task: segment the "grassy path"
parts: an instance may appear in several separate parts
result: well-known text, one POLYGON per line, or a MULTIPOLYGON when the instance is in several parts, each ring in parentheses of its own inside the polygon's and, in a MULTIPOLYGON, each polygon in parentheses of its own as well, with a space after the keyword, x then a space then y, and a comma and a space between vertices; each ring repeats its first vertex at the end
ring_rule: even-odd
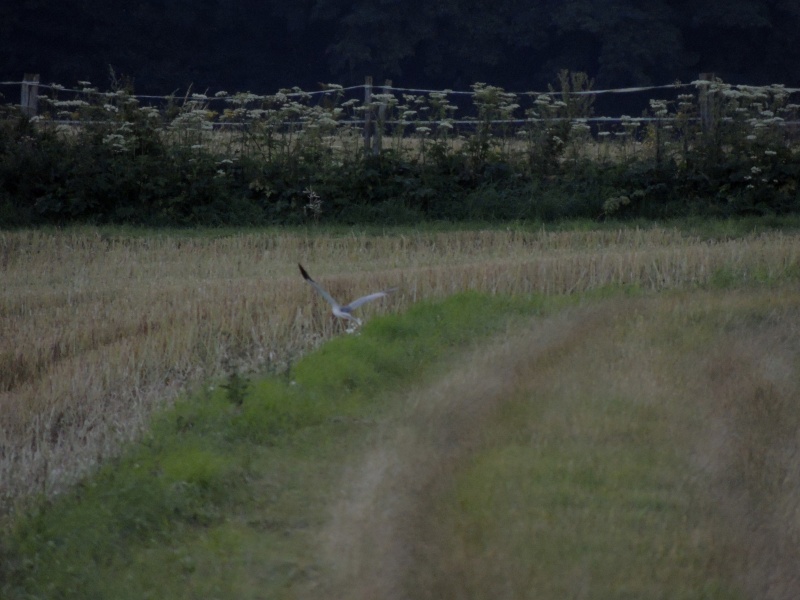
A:
POLYGON ((371 322, 361 336, 337 338, 297 364, 288 378, 253 381, 245 394, 235 385, 203 391, 159 417, 147 438, 78 489, 17 523, 0 545, 0 596, 7 598, 665 598, 796 598, 800 499, 797 457, 800 453, 800 374, 800 304, 795 283, 737 290, 697 290, 628 297, 619 293, 563 301, 517 300, 469 294, 371 322))
POLYGON ((319 597, 366 598, 792 598, 800 591, 797 571, 800 501, 797 471, 800 376, 795 365, 800 364, 800 308, 795 289, 741 292, 682 292, 656 297, 606 300, 537 320, 465 358, 430 386, 409 393, 404 414, 388 422, 367 453, 348 472, 349 492, 340 500, 326 531, 334 591, 319 597))
POLYGON ((541 302, 466 294, 441 304, 420 304, 407 314, 369 323, 360 336, 341 336, 297 363, 287 375, 254 381, 245 392, 231 380, 215 389, 205 388, 156 418, 148 434, 72 492, 41 505, 41 509, 16 520, 0 543, 0 598, 78 598, 207 597, 268 598, 293 597, 323 580, 316 554, 317 531, 324 525, 345 457, 357 452, 369 431, 391 408, 391 394, 426 374, 431 377, 440 359, 500 328, 514 314, 537 312, 541 302))

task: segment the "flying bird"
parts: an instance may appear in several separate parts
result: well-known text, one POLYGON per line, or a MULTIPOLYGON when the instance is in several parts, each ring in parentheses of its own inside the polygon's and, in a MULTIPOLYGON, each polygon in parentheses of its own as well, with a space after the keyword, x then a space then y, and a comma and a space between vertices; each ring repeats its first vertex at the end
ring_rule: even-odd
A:
POLYGON ((346 305, 340 305, 328 292, 312 279, 302 265, 298 264, 301 273, 304 279, 316 289, 319 293, 332 307, 332 311, 333 315, 339 318, 351 321, 360 326, 363 321, 352 315, 352 311, 359 307, 365 303, 388 295, 398 288, 393 288, 373 293, 359 298, 346 305))

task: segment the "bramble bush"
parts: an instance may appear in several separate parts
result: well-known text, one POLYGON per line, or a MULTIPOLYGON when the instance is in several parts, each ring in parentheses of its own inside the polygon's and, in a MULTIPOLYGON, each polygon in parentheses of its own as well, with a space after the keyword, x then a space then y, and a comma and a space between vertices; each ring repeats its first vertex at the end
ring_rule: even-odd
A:
POLYGON ((522 97, 482 83, 473 85, 472 109, 451 103, 447 91, 424 94, 377 93, 369 105, 346 99, 342 87, 330 85, 322 96, 286 89, 273 96, 188 94, 161 107, 142 106, 127 83, 114 80, 110 93, 86 86, 64 100, 65 91, 54 85, 42 115, 29 119, 6 106, 0 122, 0 227, 79 222, 161 225, 242 225, 324 223, 413 223, 422 220, 486 220, 708 216, 782 214, 799 211, 800 164, 791 133, 799 109, 782 86, 731 86, 718 80, 693 82, 698 93, 678 95, 676 101, 652 100, 644 115, 611 121, 592 119, 592 100, 590 79, 564 71, 549 93, 522 97), (364 114, 373 114, 385 136, 380 154, 365 150, 362 135, 364 114), (474 115, 456 120, 458 110, 472 110, 474 115))

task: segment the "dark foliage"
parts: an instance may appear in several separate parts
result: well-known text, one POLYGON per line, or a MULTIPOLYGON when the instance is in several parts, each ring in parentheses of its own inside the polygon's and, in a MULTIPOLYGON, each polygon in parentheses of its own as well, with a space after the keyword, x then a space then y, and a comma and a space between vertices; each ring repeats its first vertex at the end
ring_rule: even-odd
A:
POLYGON ((128 135, 124 146, 114 146, 114 125, 93 125, 64 136, 19 117, 0 122, 0 227, 79 222, 191 226, 335 223, 413 224, 422 220, 485 220, 602 218, 759 215, 783 214, 800 211, 800 160, 788 150, 761 152, 764 158, 754 167, 752 151, 718 153, 697 145, 682 158, 656 159, 658 155, 611 161, 583 158, 530 162, 524 155, 500 152, 495 148, 477 160, 469 142, 460 149, 433 143, 422 156, 387 150, 381 154, 335 159, 316 150, 276 155, 273 161, 244 156, 227 159, 202 146, 168 144, 144 126, 128 135), (315 209, 312 196, 321 202, 315 209))
POLYGON ((388 2, 328 0, 277 1, 149 0, 133 3, 98 2, 92 0, 28 1, 0 5, 0 80, 17 80, 26 72, 40 72, 44 81, 72 85, 82 79, 104 86, 110 64, 118 71, 135 77, 139 92, 162 94, 194 84, 196 89, 250 90, 263 93, 295 85, 314 90, 318 81, 334 81, 344 84, 361 83, 365 74, 418 86, 462 88, 475 81, 487 81, 511 89, 543 89, 561 68, 588 73, 600 86, 660 84, 677 79, 693 81, 700 72, 715 72, 725 80, 753 84, 775 83, 799 84, 796 66, 800 60, 800 3, 783 0, 694 0, 614 1, 497 0, 491 3, 462 0, 388 2))

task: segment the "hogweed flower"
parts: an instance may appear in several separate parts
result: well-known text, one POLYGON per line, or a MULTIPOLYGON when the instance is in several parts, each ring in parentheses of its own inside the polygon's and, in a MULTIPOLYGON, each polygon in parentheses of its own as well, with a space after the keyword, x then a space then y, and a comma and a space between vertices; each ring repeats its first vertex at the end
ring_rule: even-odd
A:
POLYGON ((574 135, 587 135, 591 132, 591 128, 585 120, 578 119, 572 122, 570 128, 570 132, 574 135))
POLYGON ((323 203, 321 197, 310 186, 302 191, 308 197, 308 202, 304 207, 304 212, 310 212, 315 221, 318 221, 319 217, 321 216, 323 203))
POLYGON ((118 133, 110 134, 103 137, 103 144, 109 146, 115 154, 127 153, 129 149, 128 144, 128 140, 122 135, 118 133))

